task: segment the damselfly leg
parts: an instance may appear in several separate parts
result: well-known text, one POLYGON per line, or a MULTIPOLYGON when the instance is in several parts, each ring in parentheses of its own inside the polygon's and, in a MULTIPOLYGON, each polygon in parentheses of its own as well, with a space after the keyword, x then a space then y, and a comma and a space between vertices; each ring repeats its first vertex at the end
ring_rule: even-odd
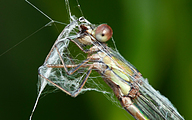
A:
MULTIPOLYGON (((39 75, 44 78, 55 86, 57 87, 68 94, 73 97, 76 97, 79 93, 85 84, 91 73, 93 68, 97 68, 94 66, 98 64, 86 64, 89 62, 97 60, 91 56, 89 57, 85 60, 79 64, 77 65, 66 65, 57 47, 57 44, 55 44, 53 49, 56 49, 61 62, 61 65, 57 65, 49 64, 45 65, 49 68, 63 68, 68 75, 71 75, 81 68, 88 68, 87 73, 86 71, 86 75, 83 80, 81 84, 77 90, 72 94, 66 90, 50 80, 44 76, 39 72, 39 75), (70 70, 68 70, 68 68, 73 68, 70 70)), ((73 40, 69 39, 71 41, 75 43, 80 49, 81 50, 85 53, 89 53, 96 52, 93 49, 93 48, 88 49, 84 50, 78 43, 73 40)), ((49 57, 51 53, 54 50, 51 50, 49 54, 48 53, 48 57, 49 57)), ((46 64, 46 61, 45 62, 46 64)))

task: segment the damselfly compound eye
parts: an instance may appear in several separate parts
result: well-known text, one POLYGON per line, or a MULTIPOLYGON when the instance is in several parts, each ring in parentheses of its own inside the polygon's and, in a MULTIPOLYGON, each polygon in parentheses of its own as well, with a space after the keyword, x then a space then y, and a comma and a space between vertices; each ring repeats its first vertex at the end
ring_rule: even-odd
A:
POLYGON ((112 36, 113 32, 111 28, 111 27, 106 24, 102 24, 100 25, 96 28, 95 35, 96 39, 101 42, 105 42, 109 40, 112 36))

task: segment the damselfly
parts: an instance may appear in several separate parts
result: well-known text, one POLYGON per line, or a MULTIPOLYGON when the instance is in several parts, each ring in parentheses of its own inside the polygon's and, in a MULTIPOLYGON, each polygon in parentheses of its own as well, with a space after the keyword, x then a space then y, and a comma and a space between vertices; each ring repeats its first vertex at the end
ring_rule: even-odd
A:
POLYGON ((106 24, 96 25, 92 24, 87 20, 83 17, 77 18, 70 15, 71 22, 64 29, 60 34, 57 39, 47 57, 43 65, 39 69, 39 75, 41 80, 42 78, 41 84, 45 83, 60 89, 72 97, 76 97, 83 89, 85 84, 89 78, 92 71, 95 70, 101 75, 103 79, 107 84, 113 91, 120 102, 124 109, 132 115, 135 119, 140 120, 146 120, 150 119, 155 120, 182 120, 184 119, 177 111, 173 106, 170 101, 150 86, 147 80, 143 78, 140 72, 120 55, 119 52, 107 46, 106 42, 111 39, 113 32, 110 26, 106 24), (74 50, 69 50, 69 44, 73 43, 84 53, 88 55, 83 61, 77 59, 78 57, 71 56, 71 52, 74 50))
MULTIPOLYGON (((71 27, 75 27, 75 25, 79 25, 78 26, 79 31, 72 37, 61 39, 62 35, 69 34, 71 31, 68 31, 69 33, 63 32, 60 35, 58 39, 54 45, 45 62, 44 67, 46 66, 46 73, 50 67, 51 69, 56 68, 60 68, 70 76, 71 75, 81 68, 89 68, 81 84, 72 92, 68 92, 72 90, 65 89, 65 87, 62 87, 63 82, 53 81, 54 77, 46 76, 47 75, 41 71, 45 70, 41 67, 40 68, 39 75, 45 79, 52 84, 71 96, 76 97, 80 92, 92 71, 94 69, 101 75, 103 76, 103 80, 109 85, 114 92, 116 96, 119 100, 124 108, 136 119, 140 120, 151 119, 162 119, 166 120, 170 119, 177 120, 183 119, 182 117, 172 105, 167 98, 163 96, 149 85, 146 79, 144 79, 139 71, 128 62, 118 53, 107 46, 105 42, 111 38, 113 32, 111 28, 107 24, 102 24, 96 27, 82 17, 81 17, 67 26, 64 30, 68 29, 71 27), (87 59, 77 65, 75 64, 66 64, 64 56, 64 47, 63 40, 68 40, 74 43, 84 52, 88 54, 87 59), (56 64, 49 64, 50 56, 54 56, 52 55, 57 54, 61 64, 60 65, 56 64), (84 46, 92 46, 88 49, 85 49, 84 46), (69 72, 68 68, 73 68, 69 72)), ((58 63, 58 61, 52 60, 58 63)), ((56 73, 61 74, 62 73, 56 73)))

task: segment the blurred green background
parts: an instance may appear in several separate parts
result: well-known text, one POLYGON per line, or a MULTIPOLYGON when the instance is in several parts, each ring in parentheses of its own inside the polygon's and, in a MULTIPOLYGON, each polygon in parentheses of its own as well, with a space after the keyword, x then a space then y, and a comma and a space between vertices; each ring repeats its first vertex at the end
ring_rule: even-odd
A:
MULTIPOLYGON (((114 1, 108 0, 99 0, 95 1, 89 0, 79 0, 84 16, 91 22, 97 24, 106 23, 112 27, 114 34, 113 36, 116 42, 117 47, 120 53, 139 70, 154 88, 158 90, 172 102, 183 117, 188 120, 192 119, 191 113, 192 103, 191 105, 192 97, 192 46, 192 0, 178 0, 174 1, 160 0, 118 0, 114 1)), ((30 35, 50 21, 23 0, 12 1, 0 0, 0 55, 2 53, 27 37, 26 40, 2 56, 0 56, 1 82, 0 92, 1 96, 0 101, 0 120, 24 120, 28 119, 36 99, 37 95, 37 68, 42 65, 46 56, 60 32, 64 27, 64 25, 58 25, 58 32, 54 26, 45 27, 35 34, 30 35)), ((71 97, 62 92, 49 94, 41 98, 33 117, 33 120, 56 120, 67 119, 74 120, 78 119, 93 120, 127 120, 133 118, 125 111, 117 107, 102 94, 92 91, 80 95, 76 98, 71 97)), ((63 22, 68 23, 68 19, 65 7, 64 0, 31 0, 32 3, 43 11, 49 16, 54 19, 63 22)), ((74 15, 81 16, 75 0, 71 0, 70 3, 74 15)))

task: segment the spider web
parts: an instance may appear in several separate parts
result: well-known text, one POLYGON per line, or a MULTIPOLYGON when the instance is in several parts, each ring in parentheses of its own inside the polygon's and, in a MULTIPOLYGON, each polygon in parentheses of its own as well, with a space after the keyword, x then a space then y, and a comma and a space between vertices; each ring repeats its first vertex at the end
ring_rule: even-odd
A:
MULTIPOLYGON (((79 37, 78 33, 80 28, 80 24, 84 23, 85 24, 92 24, 90 25, 94 26, 96 25, 90 23, 88 20, 84 19, 84 17, 76 18, 71 12, 69 2, 68 0, 65 0, 66 6, 69 16, 69 22, 60 34, 52 47, 52 48, 47 56, 43 65, 39 67, 38 72, 39 74, 38 79, 39 77, 38 84, 38 95, 34 106, 32 112, 30 116, 30 120, 31 120, 39 99, 42 94, 49 93, 53 92, 59 89, 67 91, 69 95, 70 94, 73 95, 78 89, 82 83, 87 73, 86 73, 88 68, 81 68, 71 75, 68 75, 64 68, 55 68, 47 67, 47 65, 62 65, 62 63, 61 59, 62 59, 65 65, 76 65, 80 63, 84 60, 86 59, 86 54, 81 51, 76 45, 69 40, 70 39, 74 40, 79 37), (45 89, 47 85, 49 86, 48 89, 45 89)), ((88 91, 92 91, 92 90, 103 93, 105 96, 115 104, 119 106, 119 103, 115 97, 111 89, 107 86, 106 85, 99 74, 93 70, 87 81, 84 86, 79 93, 82 93, 88 91)), ((63 24, 63 23, 54 20, 48 16, 35 6, 33 4, 26 0, 27 4, 28 3, 46 17, 51 21, 44 26, 52 25, 52 23, 56 23, 63 24)), ((78 2, 77 0, 78 5, 79 9, 81 7, 80 6, 78 2)), ((72 69, 73 68, 69 68, 68 70, 72 69)), ((113 42, 114 46, 116 45, 113 42)), ((80 9, 81 13, 82 13, 81 9, 80 9)))

